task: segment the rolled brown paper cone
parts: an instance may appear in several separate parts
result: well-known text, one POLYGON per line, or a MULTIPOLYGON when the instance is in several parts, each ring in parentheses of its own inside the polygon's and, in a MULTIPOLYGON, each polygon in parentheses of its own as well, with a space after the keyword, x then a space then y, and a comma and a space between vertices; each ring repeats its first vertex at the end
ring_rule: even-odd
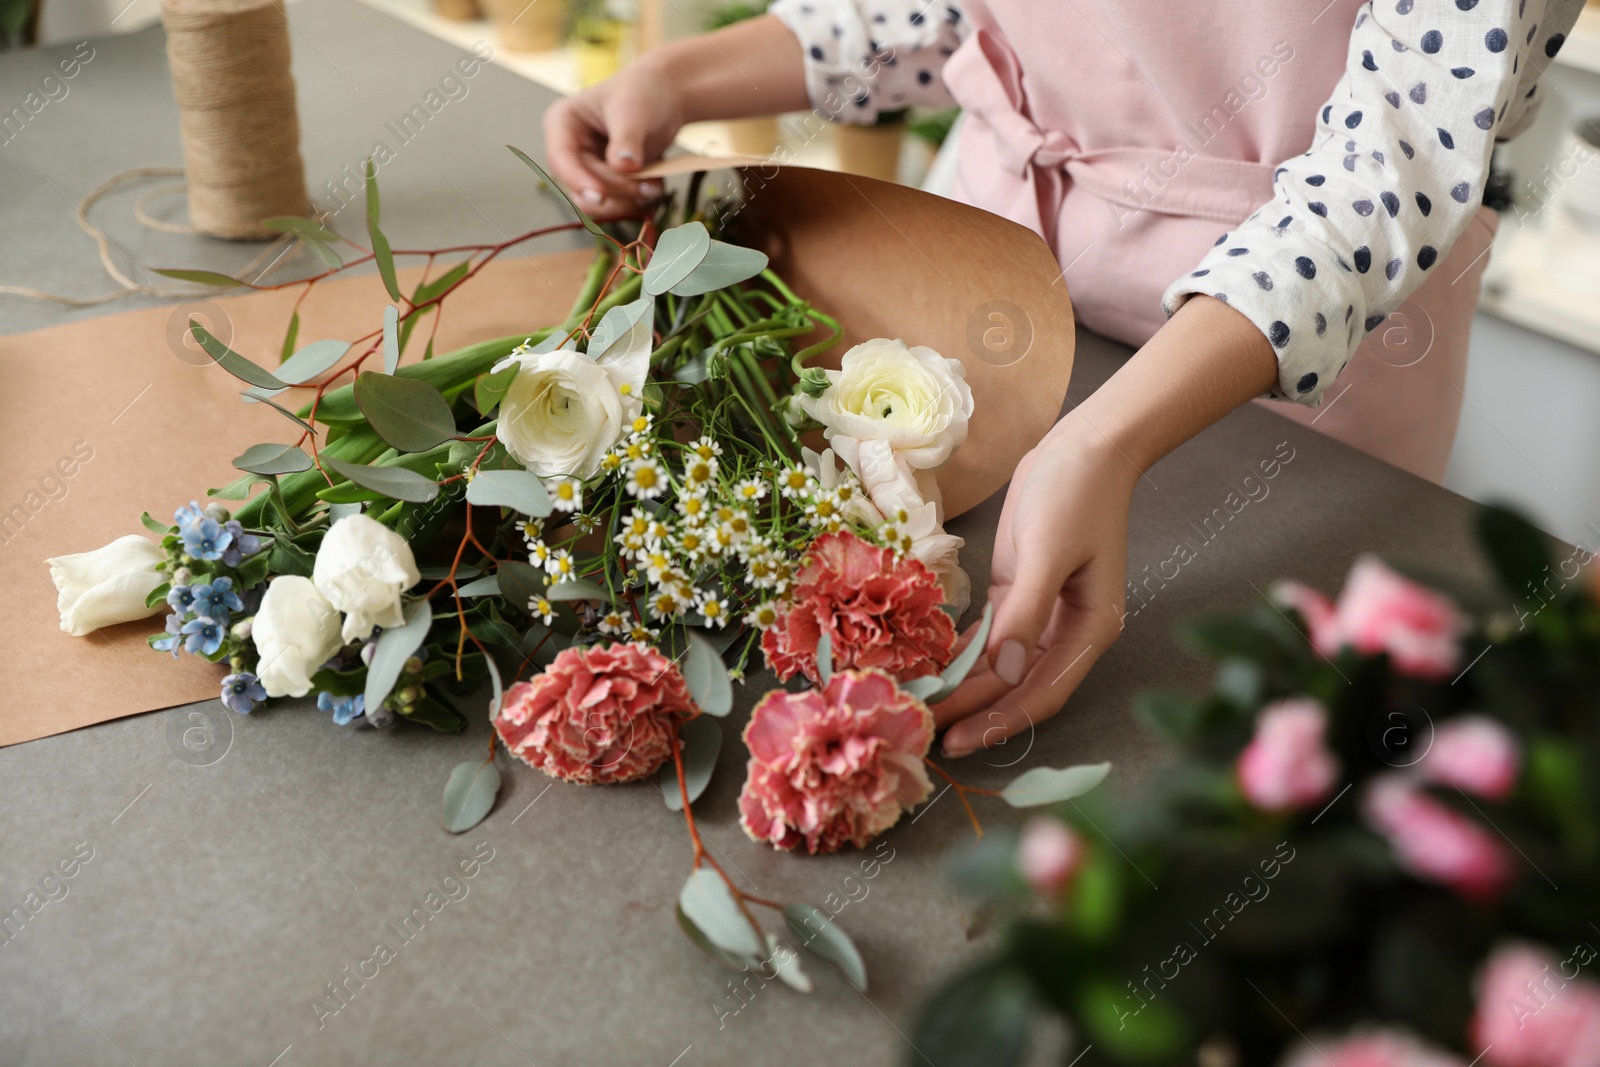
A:
POLYGON ((299 131, 286 15, 275 0, 162 0, 161 8, 174 93, 179 108, 191 224, 202 233, 226 239, 258 239, 276 236, 261 221, 276 216, 304 215, 310 207, 299 145, 299 131))

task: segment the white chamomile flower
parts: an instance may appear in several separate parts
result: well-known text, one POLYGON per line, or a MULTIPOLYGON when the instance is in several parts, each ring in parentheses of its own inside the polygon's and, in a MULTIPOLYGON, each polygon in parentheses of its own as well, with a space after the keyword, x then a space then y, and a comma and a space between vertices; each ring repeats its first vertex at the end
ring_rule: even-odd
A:
POLYGON ((646 458, 635 461, 629 469, 626 490, 632 496, 642 499, 650 499, 660 496, 667 489, 667 479, 659 464, 653 460, 646 458))
POLYGON ((778 486, 782 496, 787 499, 799 499, 809 495, 816 481, 804 466, 796 465, 779 472, 777 479, 778 486))
POLYGON ((709 487, 716 478, 720 462, 715 458, 704 459, 691 453, 684 467, 684 482, 692 490, 709 487))
POLYGON ((684 611, 688 605, 688 600, 679 596, 677 586, 658 589, 650 598, 648 606, 652 618, 659 620, 668 620, 684 611))
POLYGON ((552 505, 555 510, 563 512, 575 512, 582 504, 582 483, 572 478, 558 478, 551 481, 547 486, 552 505))
POLYGON ((774 586, 778 579, 777 561, 767 552, 750 554, 746 562, 746 581, 755 588, 767 589, 774 586))
POLYGON ((681 531, 677 540, 677 548, 690 563, 697 562, 703 558, 707 551, 708 543, 706 534, 696 527, 688 527, 681 531))
POLYGON ((661 630, 647 626, 640 622, 635 622, 628 632, 631 641, 642 643, 650 643, 659 638, 661 630))
POLYGON ((692 454, 702 459, 711 460, 721 456, 722 452, 722 447, 715 439, 707 435, 703 435, 692 445, 690 450, 692 454))
POLYGON ((567 581, 576 576, 576 569, 574 560, 569 550, 561 549, 554 552, 544 565, 545 572, 555 581, 567 581))
POLYGON ((805 513, 813 526, 820 527, 837 526, 840 519, 843 506, 835 490, 821 490, 815 494, 811 503, 805 508, 805 513))
POLYGON ((727 517, 723 518, 719 525, 719 529, 727 538, 730 544, 739 545, 747 541, 752 535, 752 528, 748 514, 741 510, 731 510, 727 517))
POLYGON ((712 509, 703 491, 686 493, 680 497, 676 505, 676 509, 684 518, 685 522, 691 525, 700 525, 712 509))
POLYGON ((675 574, 676 570, 672 558, 665 552, 658 549, 641 553, 638 562, 644 568, 647 579, 652 583, 661 584, 667 581, 669 576, 675 574))
POLYGON ((778 622, 779 612, 778 604, 773 601, 765 601, 759 604, 743 617, 745 623, 761 631, 769 629, 778 622))
POLYGON ((654 423, 653 415, 646 413, 641 413, 633 418, 629 425, 629 429, 633 435, 643 435, 651 429, 654 423))
POLYGON ((530 599, 529 606, 529 612, 547 626, 552 624, 555 611, 553 604, 546 598, 537 596, 530 599))
POLYGON ((517 524, 519 529, 529 547, 542 538, 544 524, 541 518, 531 518, 517 524))
POLYGON ((623 448, 623 457, 630 462, 637 462, 646 458, 654 453, 654 442, 649 437, 629 440, 623 448))
POLYGON ((614 610, 600 617, 596 625, 597 630, 602 634, 611 635, 620 635, 628 630, 629 624, 621 612, 614 610))
POLYGON ((552 555, 552 551, 547 544, 540 540, 529 543, 529 560, 534 566, 542 568, 547 565, 552 555))
POLYGON ((609 474, 619 470, 623 464, 624 458, 622 454, 616 451, 609 451, 601 458, 600 468, 602 472, 609 474))
POLYGON ((659 544, 666 539, 670 532, 669 526, 655 519, 651 519, 643 533, 647 544, 652 545, 659 544))
POLYGON ((729 618, 730 609, 728 600, 714 591, 704 589, 696 599, 696 608, 710 626, 721 628, 725 627, 729 618))
POLYGON ((647 547, 645 537, 641 534, 625 530, 614 538, 615 543, 619 545, 627 554, 635 554, 645 551, 647 547))
POLYGON ((573 517, 574 528, 581 534, 586 535, 593 533, 600 525, 600 517, 590 514, 580 514, 573 517))
POLYGON ((768 493, 768 488, 764 481, 758 478, 747 478, 737 483, 733 489, 733 496, 742 503, 755 503, 765 498, 768 493))

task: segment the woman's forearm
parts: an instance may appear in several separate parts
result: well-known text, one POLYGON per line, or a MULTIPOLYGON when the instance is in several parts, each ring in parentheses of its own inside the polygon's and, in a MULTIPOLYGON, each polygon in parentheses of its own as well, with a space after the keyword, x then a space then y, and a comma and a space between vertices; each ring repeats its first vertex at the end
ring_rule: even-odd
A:
POLYGON ((1191 297, 1133 357, 1087 399, 1061 419, 1050 435, 1095 452, 1110 452, 1143 472, 1172 450, 1247 401, 1265 393, 1278 382, 1278 364, 1270 343, 1247 317, 1213 297, 1198 295, 1191 297))
POLYGON ((650 51, 638 61, 678 93, 686 122, 764 116, 804 109, 809 104, 801 46, 795 35, 777 17, 763 15, 708 34, 701 34, 675 41, 650 51))

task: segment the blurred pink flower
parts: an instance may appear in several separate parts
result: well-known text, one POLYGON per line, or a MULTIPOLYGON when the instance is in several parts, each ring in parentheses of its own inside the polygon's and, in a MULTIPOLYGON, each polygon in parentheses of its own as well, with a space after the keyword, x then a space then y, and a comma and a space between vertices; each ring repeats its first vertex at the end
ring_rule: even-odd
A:
POLYGON ((1375 1028, 1354 1031, 1340 1040, 1319 1035, 1314 1042, 1309 1039, 1297 1047, 1281 1061, 1280 1067, 1463 1067, 1464 1061, 1456 1056, 1428 1044, 1403 1030, 1375 1028))
POLYGON ((510 752, 549 776, 581 784, 599 784, 630 781, 655 772, 671 754, 671 737, 681 722, 697 714, 683 678, 675 664, 647 645, 631 643, 603 646, 571 647, 561 652, 550 666, 530 682, 518 682, 508 688, 493 725, 510 752))
POLYGON ((1045 816, 1035 816, 1028 821, 1023 831, 1018 858, 1019 869, 1028 885, 1042 897, 1053 898, 1060 895, 1087 856, 1083 841, 1071 827, 1057 819, 1045 816))
POLYGON ((1520 749, 1515 737, 1501 722, 1487 716, 1474 714, 1456 717, 1445 722, 1436 731, 1432 745, 1417 767, 1425 781, 1438 785, 1457 788, 1492 801, 1504 799, 1516 785, 1520 762, 1520 749))
POLYGON ((808 548, 789 596, 789 605, 762 637, 762 649, 769 666, 785 682, 798 671, 817 684, 816 649, 824 629, 829 634, 835 668, 878 668, 903 681, 940 672, 949 663, 956 634, 952 620, 940 607, 944 595, 937 577, 920 561, 868 543, 848 530, 819 536, 808 548))
POLYGON ((1448 677, 1460 663, 1460 639, 1467 626, 1464 618, 1449 599, 1399 575, 1372 555, 1356 559, 1336 604, 1330 603, 1322 594, 1299 583, 1283 582, 1273 588, 1276 601, 1297 611, 1308 626, 1311 643, 1322 655, 1330 656, 1347 645, 1368 656, 1387 651, 1398 672, 1436 681, 1448 677))
POLYGON ((1339 771, 1339 762, 1324 742, 1327 724, 1326 714, 1318 702, 1307 698, 1280 701, 1264 708, 1257 719, 1255 735, 1238 756, 1236 771, 1241 791, 1251 804, 1264 810, 1279 811, 1308 807, 1324 799, 1335 784, 1339 771))
POLYGON ((771 691, 756 705, 743 736, 750 753, 747 779, 740 797, 741 824, 751 838, 789 851, 804 843, 811 854, 834 852, 848 842, 860 848, 933 792, 923 762, 934 735, 933 715, 921 701, 901 691, 889 673, 873 669, 836 671, 824 689, 797 692, 771 691))
MULTIPOLYGON (((1472 1039, 1478 1047, 1488 1046, 1482 1059, 1486 1067, 1600 1067, 1600 982, 1578 978, 1580 961, 1576 954, 1563 961, 1546 948, 1525 943, 1509 943, 1491 953, 1479 977, 1477 1007, 1471 1026, 1472 1039)), ((1587 949, 1583 962, 1594 960, 1594 949, 1587 949)))
POLYGON ((1497 896, 1514 875, 1509 853, 1494 833, 1428 795, 1412 777, 1397 771, 1374 776, 1364 791, 1362 807, 1368 821, 1393 846, 1401 866, 1420 878, 1449 886, 1466 897, 1479 899, 1497 896))

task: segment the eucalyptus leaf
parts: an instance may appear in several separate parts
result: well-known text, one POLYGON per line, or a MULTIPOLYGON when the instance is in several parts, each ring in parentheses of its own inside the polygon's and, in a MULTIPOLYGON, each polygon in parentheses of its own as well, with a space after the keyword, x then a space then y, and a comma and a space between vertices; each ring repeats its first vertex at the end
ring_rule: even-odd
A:
POLYGON ((311 424, 277 403, 270 397, 276 393, 258 395, 251 398, 251 402, 257 402, 262 403, 277 411, 288 420, 300 427, 314 438, 317 431, 311 424))
POLYGON ((651 296, 661 295, 686 279, 708 256, 711 240, 704 223, 692 221, 664 231, 659 238, 644 274, 642 286, 644 291, 651 296))
POLYGON ((313 462, 298 446, 270 443, 265 443, 252 446, 232 461, 236 468, 253 473, 270 476, 293 473, 312 469, 313 462))
POLYGON ((469 760, 456 765, 452 770, 443 791, 442 825, 450 833, 461 833, 479 824, 490 813, 501 786, 501 776, 492 759, 484 761, 469 760))
POLYGON ((324 451, 320 460, 324 466, 343 476, 355 485, 394 499, 426 504, 437 496, 440 488, 437 482, 425 476, 398 466, 373 466, 341 460, 324 451))
POLYGON ((550 585, 544 592, 545 597, 553 602, 587 600, 610 601, 610 595, 606 590, 592 582, 579 578, 572 578, 550 585))
POLYGON ((669 288, 668 292, 680 297, 692 297, 739 283, 760 274, 768 265, 768 257, 758 250, 712 240, 706 256, 685 278, 669 288))
POLYGON ((432 621, 432 611, 428 600, 420 599, 408 607, 403 626, 383 631, 377 639, 375 649, 368 668, 364 694, 364 702, 369 714, 378 709, 389 696, 402 673, 406 662, 426 640, 432 621))
POLYGON ((653 321, 654 297, 646 296, 632 302, 614 307, 607 311, 591 334, 587 352, 591 358, 598 359, 643 322, 648 330, 653 321))
MULTIPOLYGON (((681 749, 684 768, 684 783, 691 804, 703 794, 711 779, 722 744, 722 729, 715 719, 703 715, 686 721, 680 730, 681 749)), ((669 760, 660 770, 659 782, 666 805, 670 810, 679 811, 683 808, 683 791, 679 783, 675 764, 669 760)))
POLYGON ((351 346, 345 342, 334 340, 322 340, 306 345, 281 363, 274 373, 281 381, 291 384, 300 384, 311 380, 334 366, 348 351, 351 346))
POLYGON ((680 894, 679 904, 684 913, 711 942, 725 951, 741 957, 758 957, 765 946, 761 935, 739 906, 722 876, 712 868, 696 868, 689 876, 680 894))
POLYGON ((821 684, 825 687, 829 682, 833 672, 832 645, 830 634, 825 630, 820 632, 816 652, 817 671, 821 684))
POLYGON ((475 379, 473 389, 473 402, 480 415, 487 417, 492 410, 499 404, 511 386, 519 368, 515 366, 509 366, 500 371, 481 374, 475 379))
POLYGON ((402 452, 416 453, 426 451, 455 438, 457 431, 449 403, 436 387, 423 380, 364 371, 356 380, 354 390, 357 404, 373 428, 385 442, 402 452))
POLYGON ((945 687, 941 678, 935 675, 915 678, 899 683, 900 690, 926 703, 935 702, 936 695, 942 692, 945 687))
POLYGON ((210 357, 227 371, 248 384, 270 390, 279 390, 287 388, 287 384, 255 363, 235 352, 225 344, 213 336, 198 319, 190 319, 189 324, 192 335, 210 357))
POLYGON ((688 648, 682 663, 682 672, 691 697, 702 712, 709 716, 722 717, 731 713, 733 702, 732 682, 722 657, 706 638, 695 632, 688 631, 688 648))
POLYGON ((178 280, 222 288, 243 287, 246 283, 227 275, 212 271, 188 269, 153 269, 155 273, 178 280))
POLYGON ((993 602, 985 606, 978 629, 966 647, 946 668, 938 680, 940 684, 930 697, 923 697, 929 704, 945 699, 957 688, 970 672, 985 649, 993 620, 993 602))
POLYGON ((393 375, 398 366, 400 357, 400 345, 397 332, 398 324, 398 309, 393 305, 387 305, 384 312, 381 347, 383 356, 384 374, 393 375))
POLYGON ((754 957, 742 958, 719 947, 689 918, 681 905, 675 905, 675 913, 680 927, 693 943, 704 953, 724 966, 736 971, 740 971, 760 967, 760 961, 754 957))
POLYGON ((535 475, 525 470, 484 470, 480 469, 468 484, 466 491, 466 502, 472 505, 506 507, 525 515, 537 518, 547 517, 552 512, 552 504, 541 480, 535 475))
POLYGON ((461 597, 472 597, 494 595, 500 595, 499 575, 488 575, 459 586, 457 592, 461 597))
POLYGON ((261 225, 278 232, 290 233, 317 243, 333 244, 339 241, 338 235, 311 218, 289 216, 264 219, 261 225))
POLYGON ((381 278, 391 299, 397 301, 401 299, 391 248, 379 225, 380 213, 380 198, 374 162, 369 158, 365 161, 364 172, 366 181, 365 190, 366 222, 375 262, 381 278))
POLYGON ((838 966, 850 983, 862 993, 867 993, 868 983, 864 961, 849 935, 836 925, 824 909, 802 903, 794 903, 784 906, 783 913, 791 930, 804 947, 838 966))
POLYGON ((489 718, 492 723, 498 714, 503 698, 503 680, 499 669, 493 657, 485 654, 485 665, 491 682, 492 690, 491 699, 489 707, 489 718))
POLYGON ((509 150, 530 168, 536 172, 545 183, 566 201, 586 229, 591 233, 608 241, 612 240, 597 223, 583 212, 559 184, 541 167, 525 153, 513 146, 506 145, 509 150))
POLYGON ((170 524, 164 523, 157 520, 147 511, 141 513, 141 522, 149 531, 159 534, 165 535, 171 532, 175 528, 170 524))
POLYGON ((1020 775, 1001 791, 1001 797, 1013 807, 1024 808, 1063 802, 1087 793, 1103 782, 1111 770, 1111 764, 1106 762, 1092 765, 1079 765, 1061 769, 1044 767, 1033 768, 1020 775))
POLYGON ((780 942, 776 936, 769 933, 766 937, 767 955, 779 980, 791 988, 799 992, 809 994, 814 988, 810 978, 805 973, 801 964, 800 954, 788 946, 780 942))
POLYGON ((544 596, 547 583, 543 572, 523 561, 506 560, 497 565, 497 575, 501 592, 509 605, 522 612, 528 612, 532 598, 544 596))

